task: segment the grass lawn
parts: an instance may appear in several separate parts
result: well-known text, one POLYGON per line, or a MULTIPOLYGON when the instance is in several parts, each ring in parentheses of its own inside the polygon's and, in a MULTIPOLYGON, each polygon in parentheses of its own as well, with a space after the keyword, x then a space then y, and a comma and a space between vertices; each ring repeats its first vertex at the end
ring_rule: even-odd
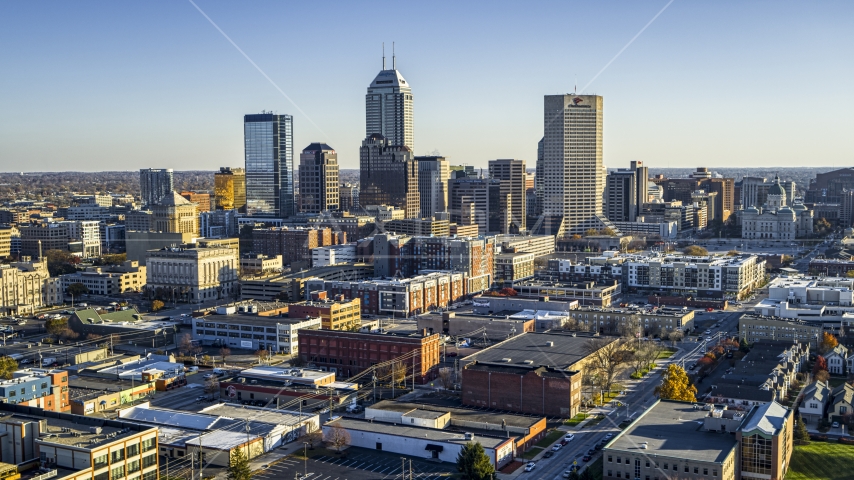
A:
POLYGON ((531 460, 532 459, 541 452, 543 451, 543 448, 536 447, 532 447, 532 448, 522 454, 521 457, 527 460, 531 460))
POLYGON ((658 353, 657 359, 665 359, 671 357, 675 352, 675 350, 672 350, 668 349, 658 353))
POLYGON ((823 442, 814 442, 809 445, 795 447, 792 458, 790 468, 786 476, 786 480, 839 480, 853 478, 849 469, 854 463, 854 446, 823 442))
POLYGON ((570 419, 567 419, 564 423, 567 425, 572 426, 576 426, 590 416, 588 414, 583 412, 579 412, 576 416, 570 419))
POLYGON ((564 432, 559 430, 552 430, 551 432, 547 433, 547 435, 536 444, 537 447, 544 448, 548 448, 552 444, 557 441, 564 436, 564 432))

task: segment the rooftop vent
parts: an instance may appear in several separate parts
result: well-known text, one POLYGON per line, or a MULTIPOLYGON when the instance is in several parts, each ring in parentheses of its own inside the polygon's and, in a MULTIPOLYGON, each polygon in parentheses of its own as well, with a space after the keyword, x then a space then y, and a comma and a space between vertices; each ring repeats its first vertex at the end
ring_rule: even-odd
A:
POLYGON ((546 341, 546 346, 549 347, 554 347, 554 342, 552 341, 548 341, 547 343, 546 341))
POLYGON ((533 360, 524 360, 523 363, 527 365, 532 365, 534 363, 533 360))
POLYGON ((506 363, 510 363, 512 359, 507 357, 501 359, 501 362, 506 363))

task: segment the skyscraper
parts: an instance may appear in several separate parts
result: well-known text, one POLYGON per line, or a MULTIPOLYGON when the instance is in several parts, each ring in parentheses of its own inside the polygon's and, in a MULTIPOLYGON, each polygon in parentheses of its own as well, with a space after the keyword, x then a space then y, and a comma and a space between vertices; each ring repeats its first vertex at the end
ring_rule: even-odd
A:
POLYGON ((219 172, 214 174, 214 201, 216 210, 236 210, 245 213, 246 199, 246 183, 245 170, 242 168, 221 167, 219 172))
POLYGON ((364 140, 360 149, 360 182, 359 203, 362 208, 371 205, 388 205, 404 209, 406 218, 418 218, 420 214, 420 198, 418 186, 418 168, 409 146, 391 145, 389 140, 385 138, 380 134, 373 134, 364 140))
POLYGON ((544 159, 544 139, 542 139, 538 142, 537 153, 537 158, 535 166, 534 188, 537 201, 536 202, 536 208, 534 212, 528 212, 529 215, 534 215, 538 216, 542 213, 544 186, 544 167, 543 163, 544 159))
POLYGON ((606 179, 605 204, 605 215, 611 222, 636 222, 642 204, 648 202, 648 169, 640 161, 632 161, 629 169, 619 169, 609 174, 606 179))
POLYGON ((303 150, 300 156, 299 178, 300 206, 300 212, 313 213, 319 213, 331 210, 338 210, 340 205, 339 196, 339 169, 336 151, 325 143, 312 143, 303 150))
POLYGON ((415 158, 418 165, 418 169, 420 204, 420 216, 423 218, 432 217, 438 212, 446 212, 448 203, 448 182, 450 175, 450 169, 448 160, 440 156, 420 156, 415 158))
POLYGON ((501 184, 501 207, 510 217, 509 233, 520 233, 526 231, 526 164, 524 160, 508 159, 489 160, 489 178, 500 180, 501 184))
POLYGON ((594 95, 547 95, 544 99, 543 180, 543 214, 542 231, 553 234, 583 234, 588 228, 601 229, 604 225, 602 198, 605 185, 602 144, 603 120, 603 97, 594 95))
POLYGON ((386 70, 385 57, 383 55, 383 68, 373 81, 368 88, 366 96, 366 138, 374 134, 379 134, 388 139, 391 145, 406 146, 414 153, 413 107, 413 95, 409 85, 396 68, 393 56, 392 70, 386 70))
POLYGON ((296 213, 294 197, 293 128, 293 117, 289 115, 280 115, 269 113, 244 115, 246 199, 246 207, 248 215, 288 217, 296 213))
POLYGON ((172 193, 174 189, 173 169, 156 169, 148 168, 140 170, 140 178, 141 198, 144 205, 151 205, 155 204, 162 198, 172 193))

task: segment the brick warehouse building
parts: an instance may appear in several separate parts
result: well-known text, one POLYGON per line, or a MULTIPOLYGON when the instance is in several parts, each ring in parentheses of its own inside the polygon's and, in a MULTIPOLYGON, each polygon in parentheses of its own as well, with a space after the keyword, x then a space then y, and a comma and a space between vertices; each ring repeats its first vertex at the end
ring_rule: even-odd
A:
MULTIPOLYGON (((299 333, 299 358, 305 364, 328 369, 342 378, 351 377, 376 364, 395 359, 416 349, 415 362, 416 381, 424 383, 435 377, 435 369, 440 359, 440 338, 438 334, 428 335, 423 329, 419 334, 403 335, 337 331, 333 330, 306 330, 299 333)), ((412 359, 408 358, 404 363, 407 368, 407 376, 412 374, 412 359)))
POLYGON ((588 356, 587 345, 591 337, 551 333, 523 333, 462 359, 462 404, 469 406, 556 417, 571 417, 578 413, 582 398, 582 379, 588 356))
POLYGON ((318 247, 342 244, 347 244, 346 232, 333 232, 331 228, 301 228, 274 227, 266 229, 253 229, 253 252, 271 256, 282 255, 282 262, 286 265, 296 261, 309 261, 311 257, 311 249, 318 247))

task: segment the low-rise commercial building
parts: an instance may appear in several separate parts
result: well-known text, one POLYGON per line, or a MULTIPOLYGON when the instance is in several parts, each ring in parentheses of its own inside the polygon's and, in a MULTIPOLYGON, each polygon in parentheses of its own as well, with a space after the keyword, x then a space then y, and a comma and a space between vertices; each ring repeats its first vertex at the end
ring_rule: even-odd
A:
POLYGON ((447 462, 455 462, 461 450, 467 443, 474 442, 480 443, 494 468, 498 469, 512 461, 515 453, 515 445, 513 439, 499 436, 474 435, 470 433, 457 433, 431 428, 389 424, 349 418, 339 418, 322 425, 325 437, 332 430, 338 428, 345 430, 348 434, 351 446, 447 462))
POLYGON ((0 381, 0 402, 41 408, 46 411, 61 412, 66 412, 70 410, 68 391, 68 373, 63 370, 41 369, 33 368, 14 371, 11 379, 0 381))
POLYGON ((572 417, 579 411, 582 400, 582 380, 589 357, 588 345, 591 337, 579 335, 550 333, 523 333, 462 359, 462 403, 468 406, 547 416, 572 417))
POLYGON ((312 260, 311 264, 313 268, 321 267, 345 263, 355 263, 357 259, 355 242, 344 245, 336 245, 313 248, 311 251, 312 260))
MULTIPOLYGON (((254 279, 245 279, 241 281, 241 299, 246 300, 272 301, 277 300, 289 302, 297 302, 307 298, 312 289, 306 289, 306 285, 309 280, 323 279, 329 281, 346 281, 350 282, 372 278, 374 269, 371 264, 358 263, 348 264, 332 265, 280 275, 273 275, 266 277, 254 279)), ((313 288, 317 288, 316 284, 313 288)))
POLYGON ((464 273, 440 271, 403 279, 387 280, 337 281, 315 278, 309 279, 305 286, 306 293, 318 291, 326 291, 328 296, 342 295, 345 300, 360 299, 362 314, 379 315, 383 314, 407 317, 441 308, 462 300, 466 294, 466 277, 464 273))
POLYGON ((485 315, 472 315, 458 314, 452 312, 433 313, 417 316, 417 326, 419 330, 425 329, 430 333, 440 333, 457 337, 481 337, 485 335, 488 339, 501 340, 517 334, 535 331, 536 320, 532 319, 524 319, 510 318, 504 315, 489 316, 485 315))
POLYGON ((677 308, 654 308, 649 310, 637 308, 601 308, 581 307, 568 313, 571 322, 570 329, 616 335, 625 333, 626 328, 631 329, 645 337, 658 337, 672 332, 681 331, 686 332, 692 329, 695 314, 694 310, 677 308))
POLYGON ((547 297, 552 300, 563 301, 578 301, 582 305, 605 307, 610 306, 614 298, 621 293, 621 282, 613 281, 596 282, 592 281, 572 282, 565 282, 542 280, 530 280, 516 283, 513 287, 521 297, 536 299, 547 297))
POLYGON ((177 322, 162 320, 146 320, 134 309, 124 310, 100 314, 95 310, 90 308, 76 311, 68 318, 69 328, 83 338, 91 334, 102 336, 116 335, 125 343, 156 348, 175 343, 175 336, 179 327, 177 322))
POLYGON ((141 266, 135 261, 129 260, 118 266, 98 267, 87 267, 86 270, 60 276, 63 291, 67 291, 69 286, 75 284, 83 284, 88 290, 89 294, 100 295, 118 295, 128 292, 140 292, 146 285, 146 266, 141 266))
POLYGON ((267 350, 287 354, 298 354, 299 336, 299 330, 316 329, 321 327, 321 319, 317 317, 285 318, 281 316, 265 316, 246 314, 216 314, 194 318, 192 324, 192 337, 203 345, 225 346, 230 348, 252 350, 267 350))
POLYGON ((252 275, 254 276, 281 272, 283 264, 281 255, 270 256, 259 254, 243 254, 240 258, 240 270, 242 275, 252 275))
POLYGON ((793 450, 793 412, 775 402, 753 407, 744 413, 713 405, 703 406, 687 402, 658 400, 603 448, 603 479, 656 477, 687 479, 719 479, 724 480, 751 479, 782 480, 787 472, 793 450))
POLYGON ((494 279, 495 285, 502 286, 511 287, 517 282, 533 278, 534 276, 534 263, 535 255, 532 253, 503 253, 495 255, 494 279))
POLYGON ((289 317, 294 319, 311 318, 321 318, 321 328, 331 330, 350 330, 361 325, 361 303, 358 297, 346 302, 341 294, 335 300, 326 298, 326 291, 312 293, 312 300, 291 304, 288 311, 289 317))
POLYGON ((401 335, 390 333, 383 334, 329 330, 310 330, 299 333, 299 357, 304 364, 317 366, 337 373, 339 377, 347 378, 355 375, 377 364, 398 359, 400 365, 406 368, 409 376, 414 376, 416 382, 423 383, 435 377, 434 367, 438 365, 440 356, 440 334, 428 334, 424 331, 411 335, 401 335))
POLYGON ((71 413, 78 415, 92 415, 97 413, 111 411, 148 396, 156 391, 156 381, 139 382, 127 380, 106 379, 102 378, 76 375, 69 383, 69 391, 71 395, 70 406, 71 413))

